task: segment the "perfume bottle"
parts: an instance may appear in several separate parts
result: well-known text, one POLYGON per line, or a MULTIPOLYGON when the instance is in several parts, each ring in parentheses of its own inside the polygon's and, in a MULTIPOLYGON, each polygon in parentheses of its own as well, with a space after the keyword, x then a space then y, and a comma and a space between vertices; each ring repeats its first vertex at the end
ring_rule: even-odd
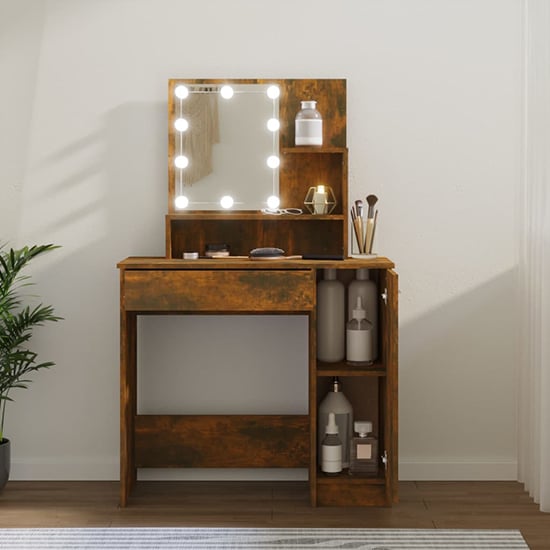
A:
POLYGON ((359 473, 377 475, 378 471, 378 440, 372 433, 372 422, 368 421, 354 421, 354 430, 357 435, 352 438, 350 448, 350 473, 359 473))
POLYGON ((342 443, 339 437, 339 430, 335 420, 335 414, 331 412, 328 416, 328 423, 325 429, 325 437, 323 438, 321 450, 321 470, 328 475, 336 474, 342 471, 342 443))

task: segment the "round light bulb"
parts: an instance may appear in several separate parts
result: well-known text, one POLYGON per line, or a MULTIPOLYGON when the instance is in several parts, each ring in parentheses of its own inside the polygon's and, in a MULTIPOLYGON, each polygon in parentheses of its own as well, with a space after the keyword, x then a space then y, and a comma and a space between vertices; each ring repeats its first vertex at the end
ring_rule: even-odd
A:
POLYGON ((279 197, 273 195, 267 198, 267 205, 270 210, 275 210, 279 207, 280 203, 280 201, 279 197))
POLYGON ((178 85, 175 89, 175 94, 177 98, 183 99, 187 98, 189 94, 189 91, 187 87, 183 85, 178 85))
POLYGON ((280 127, 280 123, 278 119, 274 118, 270 118, 267 123, 267 127, 269 131, 274 132, 278 131, 280 127))
POLYGON ((274 99, 278 98, 280 94, 280 90, 278 86, 274 85, 268 87, 267 91, 267 95, 270 99, 274 99))
POLYGON ((186 209, 189 204, 189 200, 186 196, 182 195, 180 195, 176 197, 175 201, 175 205, 177 209, 186 209))
POLYGON ((189 165, 189 161, 187 157, 183 155, 180 155, 175 158, 174 162, 176 167, 181 169, 185 168, 189 165))
POLYGON ((270 155, 267 160, 267 164, 270 168, 274 169, 278 167, 280 163, 280 161, 278 157, 274 155, 270 155))
POLYGON ((179 118, 175 120, 174 125, 177 131, 181 132, 185 132, 189 127, 189 124, 187 120, 183 118, 179 118))
POLYGON ((234 202, 233 198, 227 195, 222 197, 220 201, 220 205, 225 209, 229 209, 233 206, 234 202))
POLYGON ((225 99, 230 99, 234 94, 233 88, 232 87, 228 85, 224 85, 221 89, 220 91, 220 95, 225 99))

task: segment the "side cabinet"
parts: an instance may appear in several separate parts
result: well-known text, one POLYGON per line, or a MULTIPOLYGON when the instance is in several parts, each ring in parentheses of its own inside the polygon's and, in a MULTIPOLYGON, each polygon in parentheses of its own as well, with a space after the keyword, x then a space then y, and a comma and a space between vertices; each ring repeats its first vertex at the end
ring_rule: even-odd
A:
MULTIPOLYGON (((312 506, 390 506, 398 501, 398 385, 397 381, 398 343, 398 277, 394 269, 370 269, 370 276, 377 284, 379 301, 378 308, 378 338, 379 350, 378 359, 371 365, 364 367, 350 366, 346 362, 334 363, 324 363, 315 359, 311 362, 310 383, 310 406, 315 407, 310 416, 311 455, 310 460, 310 493, 312 506), (327 392, 332 378, 337 376, 342 384, 343 392, 352 404, 354 419, 372 420, 374 433, 378 440, 378 475, 350 474, 347 469, 335 476, 328 476, 321 471, 317 437, 318 429, 318 407, 327 392)), ((338 279, 347 285, 354 278, 354 269, 338 269, 338 279)), ((310 351, 316 357, 315 344, 310 351)))

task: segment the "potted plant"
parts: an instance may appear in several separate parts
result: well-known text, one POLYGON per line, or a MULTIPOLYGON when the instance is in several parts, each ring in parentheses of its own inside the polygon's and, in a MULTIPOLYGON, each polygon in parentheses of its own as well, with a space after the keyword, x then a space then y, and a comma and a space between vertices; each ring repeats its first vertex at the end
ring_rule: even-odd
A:
POLYGON ((10 395, 11 390, 17 388, 26 388, 30 380, 27 376, 32 372, 52 366, 54 362, 37 362, 37 354, 28 349, 28 343, 31 338, 34 327, 43 325, 46 321, 57 321, 62 318, 55 316, 53 306, 40 304, 32 306, 24 303, 25 295, 20 294, 22 289, 32 284, 27 276, 21 274, 21 271, 34 257, 58 247, 51 244, 41 245, 7 250, 0 244, 0 492, 9 478, 10 460, 10 441, 3 436, 6 405, 12 399, 10 395))

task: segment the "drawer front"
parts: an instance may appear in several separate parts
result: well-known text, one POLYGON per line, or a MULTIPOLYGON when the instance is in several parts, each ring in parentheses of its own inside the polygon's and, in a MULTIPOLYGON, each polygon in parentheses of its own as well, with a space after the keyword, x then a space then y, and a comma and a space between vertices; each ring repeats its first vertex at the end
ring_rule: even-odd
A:
POLYGON ((315 279, 314 270, 125 270, 122 273, 121 289, 122 305, 127 311, 158 312, 247 312, 254 313, 311 311, 315 306, 315 279))

